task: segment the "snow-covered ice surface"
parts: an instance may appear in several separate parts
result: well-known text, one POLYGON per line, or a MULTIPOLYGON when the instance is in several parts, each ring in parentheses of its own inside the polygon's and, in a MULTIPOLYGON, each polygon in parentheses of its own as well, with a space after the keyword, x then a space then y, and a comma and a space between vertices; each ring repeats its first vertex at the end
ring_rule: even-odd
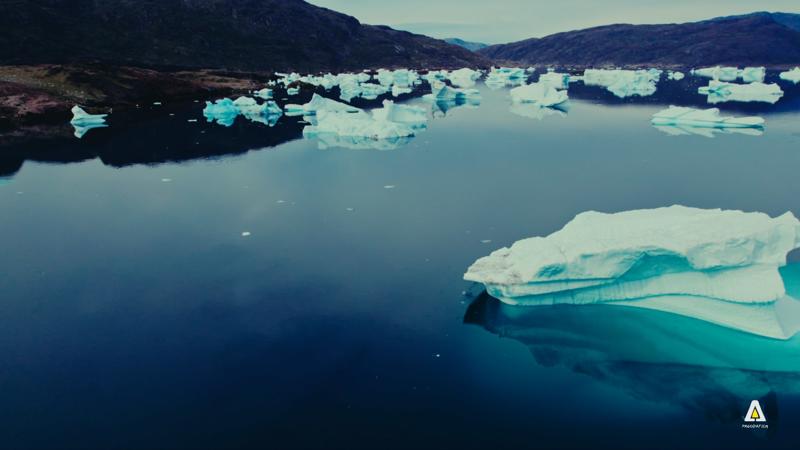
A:
MULTIPOLYGON (((561 230, 546 237, 524 239, 476 261, 463 277, 467 280, 483 283, 491 295, 509 304, 532 305, 615 303, 668 310, 673 303, 673 312, 733 326, 737 321, 736 317, 710 317, 716 309, 702 305, 715 305, 719 302, 752 305, 772 304, 786 294, 778 269, 786 264, 786 254, 800 246, 800 222, 790 212, 774 219, 765 214, 691 208, 676 205, 670 207, 609 214, 590 211, 577 216, 561 230), (704 299, 700 302, 686 306, 692 299, 704 299)), ((747 331, 758 332, 757 325, 747 331)), ((779 337, 765 331, 764 335, 779 337)))

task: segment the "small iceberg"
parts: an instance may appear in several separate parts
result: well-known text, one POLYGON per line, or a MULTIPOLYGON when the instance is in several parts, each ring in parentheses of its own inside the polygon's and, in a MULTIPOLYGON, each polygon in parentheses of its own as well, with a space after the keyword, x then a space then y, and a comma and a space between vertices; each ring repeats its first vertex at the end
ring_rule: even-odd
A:
POLYGON ((206 101, 206 105, 203 111, 203 114, 206 118, 208 122, 215 122, 226 127, 230 127, 234 123, 236 118, 239 114, 239 109, 234 105, 233 100, 226 98, 217 100, 213 103, 206 101))
POLYGON ((562 104, 568 100, 568 96, 566 90, 558 90, 547 83, 539 82, 513 88, 510 92, 513 103, 533 103, 543 107, 550 107, 562 104))
POLYGON ((588 86, 602 86, 619 98, 625 98, 633 96, 649 96, 655 93, 657 89, 657 84, 660 78, 662 72, 656 69, 644 70, 623 70, 615 69, 611 70, 601 69, 585 69, 583 79, 584 84, 588 86))
MULTIPOLYGON (((772 305, 787 294, 779 269, 786 265, 786 254, 800 246, 800 223, 790 211, 775 219, 761 213, 693 208, 675 205, 670 207, 608 214, 591 211, 579 214, 561 230, 546 237, 524 239, 476 261, 463 277, 467 280, 483 283, 489 294, 505 303, 516 305, 593 304, 611 304, 661 310, 745 329, 747 320, 737 316, 738 306, 772 305)), ((757 323, 747 331, 757 332, 757 323)))
POLYGON ((378 84, 370 83, 361 83, 360 86, 360 96, 365 99, 370 100, 376 99, 380 96, 386 94, 391 89, 386 86, 378 84))
POLYGON ((89 114, 79 106, 75 105, 71 110, 73 117, 70 123, 74 125, 105 124, 107 114, 89 114))
POLYGON ((796 84, 800 82, 800 67, 796 67, 789 71, 782 72, 779 74, 779 78, 786 81, 789 81, 796 84))
POLYGON ((208 122, 213 122, 226 127, 230 127, 234 123, 236 118, 241 115, 249 120, 273 126, 283 113, 282 109, 273 101, 267 101, 260 104, 253 98, 241 96, 234 101, 227 98, 217 100, 213 103, 207 101, 203 113, 208 122))
POLYGON ((304 105, 290 104, 285 105, 285 112, 287 116, 305 116, 316 115, 318 111, 337 112, 351 112, 353 113, 364 112, 360 109, 344 103, 329 99, 315 93, 310 101, 304 105))
POLYGON ((409 87, 397 85, 393 85, 392 88, 391 92, 393 97, 399 97, 399 96, 413 92, 413 89, 409 87))
POLYGON ((783 90, 775 83, 767 84, 759 82, 755 82, 747 84, 741 84, 711 80, 708 86, 700 87, 698 93, 708 96, 708 103, 713 104, 732 101, 739 102, 764 102, 774 104, 783 96, 783 90))
POLYGON ((763 67, 745 67, 743 70, 736 67, 728 67, 717 66, 691 70, 692 75, 710 78, 717 81, 735 81, 740 78, 744 83, 759 82, 763 82, 766 75, 766 69, 763 67))
POLYGON ((451 87, 440 81, 434 81, 431 85, 432 94, 426 94, 424 98, 437 101, 455 101, 473 99, 480 99, 480 91, 476 89, 460 89, 451 87))
POLYGON ((287 95, 292 96, 299 94, 300 90, 298 87, 290 87, 292 88, 287 88, 286 91, 287 95))
POLYGON ((669 71, 667 75, 667 79, 675 81, 679 81, 685 78, 685 74, 683 72, 677 71, 669 71))
POLYGON ((394 139, 415 136, 414 130, 410 125, 383 120, 377 120, 372 116, 363 112, 356 113, 341 111, 317 111, 317 125, 306 126, 303 131, 304 135, 308 137, 315 137, 326 134, 335 135, 340 137, 376 140, 394 139))
POLYGON ((516 68, 502 67, 498 68, 492 67, 485 81, 486 85, 493 89, 509 85, 513 86, 523 84, 528 78, 528 74, 524 68, 516 68))
POLYGON ((273 98, 273 93, 272 89, 267 88, 263 88, 263 89, 256 91, 253 92, 253 95, 257 97, 265 100, 269 100, 273 98))
POLYGON ((482 74, 478 71, 467 68, 462 68, 449 73, 447 77, 453 86, 461 88, 470 88, 474 86, 476 82, 482 74))
POLYGON ((701 128, 754 128, 759 129, 764 127, 764 119, 756 116, 742 117, 726 117, 720 116, 720 111, 716 108, 702 110, 689 107, 683 107, 672 106, 654 114, 651 121, 654 126, 679 126, 701 128))

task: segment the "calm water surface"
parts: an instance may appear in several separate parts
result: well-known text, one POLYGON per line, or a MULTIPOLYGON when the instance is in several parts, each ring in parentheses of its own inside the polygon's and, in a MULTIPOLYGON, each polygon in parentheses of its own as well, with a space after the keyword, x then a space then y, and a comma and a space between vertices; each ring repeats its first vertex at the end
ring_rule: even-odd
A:
POLYGON ((274 129, 240 119, 230 129, 203 122, 199 104, 155 106, 139 120, 92 131, 81 141, 10 149, 0 156, 6 177, 0 178, 0 446, 11 448, 367 448, 797 448, 800 437, 800 372, 765 372, 756 354, 798 354, 800 342, 778 343, 662 313, 610 309, 514 311, 481 294, 481 289, 460 279, 474 259, 524 237, 549 234, 586 209, 610 212, 674 205, 800 214, 800 110, 798 89, 782 84, 788 95, 775 105, 720 105, 729 114, 758 113, 768 121, 763 135, 670 136, 649 125, 650 115, 670 103, 703 105, 704 97, 692 93, 694 79, 680 85, 662 81, 654 98, 619 101, 600 88, 573 86, 569 111, 538 120, 510 113, 508 91, 482 88, 480 108, 459 107, 434 116, 428 129, 400 148, 387 151, 318 147, 318 141, 301 139, 299 119, 284 118, 274 129), (740 421, 752 399, 761 399, 770 420, 769 431, 742 430, 740 421))

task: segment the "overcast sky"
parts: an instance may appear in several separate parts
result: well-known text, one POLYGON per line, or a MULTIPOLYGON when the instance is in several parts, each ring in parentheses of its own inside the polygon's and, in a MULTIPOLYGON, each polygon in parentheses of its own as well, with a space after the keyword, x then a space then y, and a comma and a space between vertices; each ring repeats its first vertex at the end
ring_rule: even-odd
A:
POLYGON ((401 1, 379 0, 308 0, 313 4, 325 7, 354 16, 364 23, 373 24, 383 24, 440 38, 453 37, 490 43, 501 43, 532 37, 539 37, 557 32, 613 23, 664 23, 693 21, 720 16, 745 13, 764 10, 800 13, 800 0, 555 0, 405 0, 401 1))

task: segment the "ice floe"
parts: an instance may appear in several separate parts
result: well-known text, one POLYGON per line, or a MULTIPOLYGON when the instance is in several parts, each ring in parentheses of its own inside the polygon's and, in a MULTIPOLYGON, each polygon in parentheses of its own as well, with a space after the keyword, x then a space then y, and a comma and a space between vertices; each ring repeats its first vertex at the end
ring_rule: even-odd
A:
POLYGON ((677 206, 608 214, 593 211, 579 214, 561 230, 548 236, 524 239, 476 261, 463 277, 467 280, 483 283, 488 293, 506 303, 520 305, 585 304, 603 303, 658 309, 723 324, 735 321, 737 308, 727 304, 750 305, 770 305, 785 296, 786 290, 778 269, 785 265, 787 253, 800 246, 800 222, 789 212, 774 219, 762 213, 693 208, 677 206), (723 311, 716 319, 710 316, 720 308, 732 310, 729 317, 723 311))
POLYGON ((268 88, 263 88, 263 89, 256 91, 253 92, 253 96, 266 100, 272 99, 273 95, 273 93, 272 89, 268 88))
POLYGON ((480 98, 480 91, 476 89, 466 89, 454 88, 449 86, 443 82, 435 80, 431 84, 431 94, 427 94, 423 97, 427 99, 439 101, 455 101, 480 98))
POLYGON ((741 84, 711 80, 708 86, 700 87, 697 92, 708 96, 708 103, 712 104, 732 101, 739 102, 757 102, 776 103, 783 95, 782 89, 775 83, 767 84, 759 82, 754 82, 746 84, 741 84))
POLYGON ((623 98, 634 96, 649 96, 655 93, 657 89, 657 82, 659 81, 662 71, 655 69, 646 70, 596 69, 585 69, 583 79, 584 84, 588 86, 600 86, 604 87, 618 97, 623 98))
POLYGON ((327 98, 315 93, 312 98, 308 103, 302 105, 294 104, 286 104, 284 108, 286 116, 295 116, 306 115, 304 116, 316 115, 318 111, 332 111, 351 112, 355 113, 363 111, 362 110, 353 106, 327 98))
POLYGON ((685 74, 683 72, 677 71, 669 71, 667 75, 667 79, 675 81, 679 81, 685 78, 685 74))
POLYGON ((519 86, 511 89, 510 93, 513 103, 533 103, 543 107, 550 107, 562 104, 568 100, 568 96, 566 90, 558 90, 548 83, 540 82, 519 86))
POLYGON ((792 82, 796 84, 800 82, 800 67, 795 67, 794 69, 787 71, 779 73, 779 78, 783 80, 792 82))

